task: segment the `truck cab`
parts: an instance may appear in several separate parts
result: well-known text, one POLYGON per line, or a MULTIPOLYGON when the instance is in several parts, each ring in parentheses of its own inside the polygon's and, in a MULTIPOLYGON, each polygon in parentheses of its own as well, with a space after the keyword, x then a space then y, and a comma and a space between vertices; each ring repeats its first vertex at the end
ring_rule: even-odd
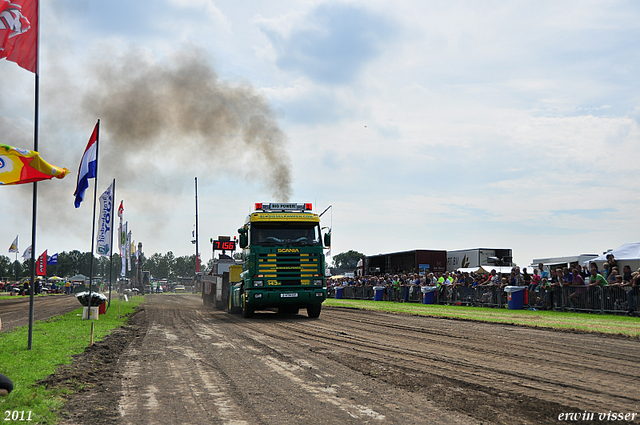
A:
POLYGON ((311 212, 311 204, 268 203, 258 203, 253 213, 248 216, 243 227, 238 229, 240 245, 242 249, 242 269, 239 282, 232 286, 229 301, 230 310, 241 311, 245 317, 251 317, 256 310, 277 309, 279 313, 296 313, 302 308, 306 309, 309 317, 316 318, 320 315, 322 304, 327 297, 324 247, 330 245, 330 234, 322 236, 319 216, 311 212))

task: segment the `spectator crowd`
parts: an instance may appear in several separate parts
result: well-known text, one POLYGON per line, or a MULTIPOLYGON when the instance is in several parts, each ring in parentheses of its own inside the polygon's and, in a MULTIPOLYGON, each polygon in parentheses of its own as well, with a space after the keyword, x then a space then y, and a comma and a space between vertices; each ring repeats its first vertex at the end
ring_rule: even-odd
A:
POLYGON ((640 288, 640 269, 634 272, 626 264, 620 270, 613 255, 610 253, 601 271, 595 261, 586 265, 575 264, 570 267, 554 268, 550 269, 541 264, 530 273, 527 268, 513 267, 509 273, 500 273, 493 269, 488 273, 476 273, 466 271, 386 274, 377 276, 341 277, 334 279, 330 284, 332 288, 353 288, 351 293, 360 294, 362 298, 369 298, 374 288, 383 291, 383 300, 401 302, 420 301, 422 295, 428 287, 437 291, 437 302, 451 304, 503 306, 505 287, 524 287, 525 305, 529 308, 572 310, 601 310, 623 312, 633 316, 636 312, 638 292, 640 288))

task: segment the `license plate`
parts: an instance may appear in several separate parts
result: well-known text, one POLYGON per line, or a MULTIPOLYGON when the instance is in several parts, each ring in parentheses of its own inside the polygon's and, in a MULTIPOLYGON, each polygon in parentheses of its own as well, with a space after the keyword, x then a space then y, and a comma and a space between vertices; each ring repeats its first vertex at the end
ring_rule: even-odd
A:
POLYGON ((298 293, 281 293, 280 297, 281 296, 283 298, 294 298, 298 297, 298 293))

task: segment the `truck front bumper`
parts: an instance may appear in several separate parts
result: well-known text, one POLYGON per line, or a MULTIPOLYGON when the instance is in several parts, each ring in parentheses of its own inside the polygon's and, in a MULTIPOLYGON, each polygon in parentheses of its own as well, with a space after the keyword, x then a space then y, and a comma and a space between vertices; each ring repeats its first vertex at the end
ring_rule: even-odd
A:
POLYGON ((245 292, 245 302, 257 309, 264 308, 313 305, 321 304, 327 297, 327 290, 319 287, 318 288, 292 289, 281 289, 277 290, 259 289, 250 289, 245 292))

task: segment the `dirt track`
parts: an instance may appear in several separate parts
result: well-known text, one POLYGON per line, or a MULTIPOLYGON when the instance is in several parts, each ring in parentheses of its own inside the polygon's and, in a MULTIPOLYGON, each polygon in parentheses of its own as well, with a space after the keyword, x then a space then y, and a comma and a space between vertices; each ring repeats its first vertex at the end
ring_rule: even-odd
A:
MULTIPOLYGON (((81 307, 79 302, 74 296, 68 295, 57 294, 55 295, 50 295, 34 297, 34 320, 43 320, 57 315, 61 315, 81 307)), ((0 318, 2 321, 2 331, 7 331, 16 327, 29 325, 29 307, 30 301, 29 297, 15 297, 11 299, 0 300, 0 318)))
MULTIPOLYGON (((639 377, 640 352, 637 339, 538 330, 518 327, 339 309, 325 309, 317 321, 302 315, 282 317, 268 312, 249 320, 204 307, 197 295, 150 296, 143 311, 133 318, 131 328, 122 330, 76 359, 75 364, 100 364, 105 373, 69 401, 67 423, 177 424, 224 423, 242 424, 359 423, 557 423, 558 414, 565 412, 640 412, 639 377)), ((51 386, 74 375, 73 366, 50 378, 51 386)))

